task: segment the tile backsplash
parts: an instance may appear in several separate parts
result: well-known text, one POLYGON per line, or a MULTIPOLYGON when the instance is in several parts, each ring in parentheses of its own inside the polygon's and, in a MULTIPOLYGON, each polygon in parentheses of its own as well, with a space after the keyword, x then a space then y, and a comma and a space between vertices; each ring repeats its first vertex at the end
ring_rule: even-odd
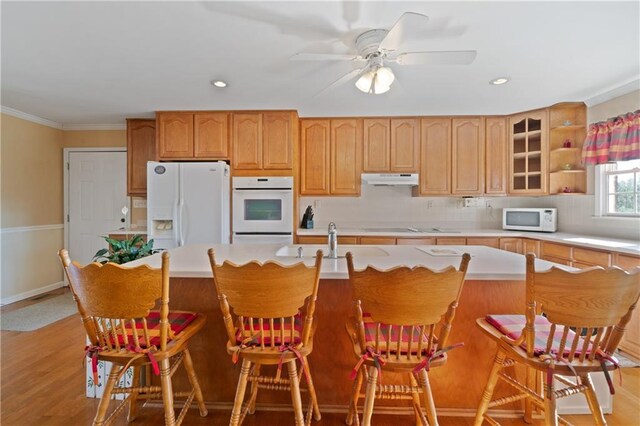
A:
POLYGON ((478 207, 463 207, 463 197, 412 197, 410 187, 378 187, 363 185, 361 197, 300 197, 298 222, 308 205, 313 205, 315 228, 325 228, 329 222, 334 221, 340 227, 385 226, 421 226, 463 229, 500 229, 502 225, 502 208, 507 207, 558 207, 558 230, 562 232, 640 240, 640 219, 616 218, 593 218, 594 208, 594 195, 570 196, 517 197, 479 197, 478 207))

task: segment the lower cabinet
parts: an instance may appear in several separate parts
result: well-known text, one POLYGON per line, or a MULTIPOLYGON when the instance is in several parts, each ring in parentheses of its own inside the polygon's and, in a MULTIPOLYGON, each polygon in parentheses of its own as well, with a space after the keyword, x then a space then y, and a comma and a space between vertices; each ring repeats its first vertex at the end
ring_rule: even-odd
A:
POLYGON ((436 238, 436 244, 439 245, 466 245, 466 238, 463 238, 455 237, 453 238, 436 238))
POLYGON ((536 257, 540 257, 541 253, 540 248, 541 244, 540 241, 536 240, 528 239, 522 239, 522 246, 523 250, 521 254, 534 253, 536 257))
MULTIPOLYGON (((640 308, 636 307, 628 324, 627 324, 625 333, 619 347, 622 351, 626 352, 636 358, 640 358, 640 308)), ((640 257, 632 256, 619 253, 615 253, 613 256, 613 265, 618 266, 626 270, 632 269, 636 267, 640 267, 640 257)))
MULTIPOLYGON (((297 238, 298 244, 328 244, 328 236, 298 236, 297 238)), ((358 237, 352 236, 338 236, 338 244, 351 245, 358 244, 358 237)))
POLYGON ((399 245, 435 245, 436 243, 436 239, 434 238, 397 238, 396 240, 396 244, 399 245))
POLYGON ((508 251, 520 254, 522 254, 522 238, 499 238, 500 249, 503 250, 508 251))

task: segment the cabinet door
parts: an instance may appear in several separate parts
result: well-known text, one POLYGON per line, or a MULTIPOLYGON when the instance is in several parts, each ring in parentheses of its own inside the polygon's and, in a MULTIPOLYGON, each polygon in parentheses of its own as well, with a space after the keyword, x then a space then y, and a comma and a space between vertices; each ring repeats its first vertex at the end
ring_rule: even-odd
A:
POLYGON ((522 240, 519 238, 500 238, 500 249, 503 250, 522 254, 522 240))
POLYGON ((447 195, 451 193, 451 120, 447 118, 426 118, 421 120, 420 178, 419 189, 421 195, 447 195))
POLYGON ((483 118, 454 118, 452 121, 452 193, 462 195, 462 194, 479 195, 484 192, 484 139, 483 118))
POLYGON ((507 191, 507 118, 491 117, 486 119, 485 144, 485 194, 505 195, 507 191))
POLYGON ((509 121, 508 156, 509 184, 509 193, 513 194, 534 195, 548 194, 547 174, 548 152, 548 115, 546 110, 539 110, 520 114, 510 117, 509 121))
POLYGON ((363 123, 364 131, 364 151, 363 172, 388 172, 390 169, 390 121, 387 119, 365 119, 363 123))
POLYGON ((228 158, 229 130, 229 113, 218 112, 214 113, 194 113, 194 152, 196 158, 223 159, 228 158))
POLYGON ((523 250, 522 254, 533 253, 537 256, 535 257, 540 257, 540 241, 528 239, 523 239, 523 250))
POLYGON ((146 197, 147 191, 147 161, 155 161, 156 147, 156 120, 152 119, 127 119, 127 194, 130 196, 141 196, 146 197))
POLYGON ((317 120, 301 120, 300 159, 301 163, 300 174, 300 179, 301 183, 300 190, 301 195, 329 195, 330 191, 329 181, 330 165, 330 122, 327 118, 317 120))
POLYGON ((293 165, 293 144, 291 120, 291 112, 264 112, 263 117, 263 169, 292 169, 293 165))
POLYGON ((419 123, 418 119, 390 119, 391 136, 390 153, 390 170, 393 172, 411 173, 418 172, 419 166, 420 134, 419 123))
POLYGON ((159 147, 159 159, 180 159, 193 158, 194 153, 193 140, 194 128, 193 113, 169 112, 161 112, 157 114, 157 131, 159 147))
POLYGON ((579 263, 589 265, 595 265, 605 267, 609 267, 611 264, 611 253, 607 252, 586 249, 579 247, 574 247, 572 252, 574 263, 579 263))
POLYGON ((236 169, 262 169, 262 114, 258 113, 240 113, 238 114, 233 114, 233 167, 236 169))
POLYGON ((362 121, 357 119, 332 119, 330 125, 331 132, 330 149, 331 154, 330 171, 330 190, 331 194, 342 195, 359 195, 361 186, 362 150, 362 121))

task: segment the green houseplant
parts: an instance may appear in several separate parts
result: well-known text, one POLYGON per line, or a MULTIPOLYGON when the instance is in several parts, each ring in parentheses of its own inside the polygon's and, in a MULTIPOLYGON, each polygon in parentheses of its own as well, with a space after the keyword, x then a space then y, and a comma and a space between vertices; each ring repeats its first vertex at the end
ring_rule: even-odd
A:
POLYGON ((144 243, 142 235, 135 235, 131 237, 123 240, 118 240, 103 236, 104 240, 110 244, 110 249, 106 248, 101 249, 94 255, 93 260, 102 263, 112 262, 113 263, 121 264, 148 256, 158 251, 153 249, 153 239, 144 243))

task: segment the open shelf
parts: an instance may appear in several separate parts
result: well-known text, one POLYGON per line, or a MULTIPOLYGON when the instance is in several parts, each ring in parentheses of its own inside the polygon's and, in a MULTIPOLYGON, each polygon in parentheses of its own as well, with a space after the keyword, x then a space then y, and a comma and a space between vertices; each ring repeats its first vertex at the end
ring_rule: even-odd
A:
POLYGON ((581 149, 576 147, 572 147, 570 148, 559 148, 553 149, 549 152, 552 154, 556 153, 581 152, 581 149))
POLYGON ((572 131, 581 130, 585 128, 585 124, 573 124, 571 125, 564 125, 553 127, 549 130, 554 131, 572 131))

